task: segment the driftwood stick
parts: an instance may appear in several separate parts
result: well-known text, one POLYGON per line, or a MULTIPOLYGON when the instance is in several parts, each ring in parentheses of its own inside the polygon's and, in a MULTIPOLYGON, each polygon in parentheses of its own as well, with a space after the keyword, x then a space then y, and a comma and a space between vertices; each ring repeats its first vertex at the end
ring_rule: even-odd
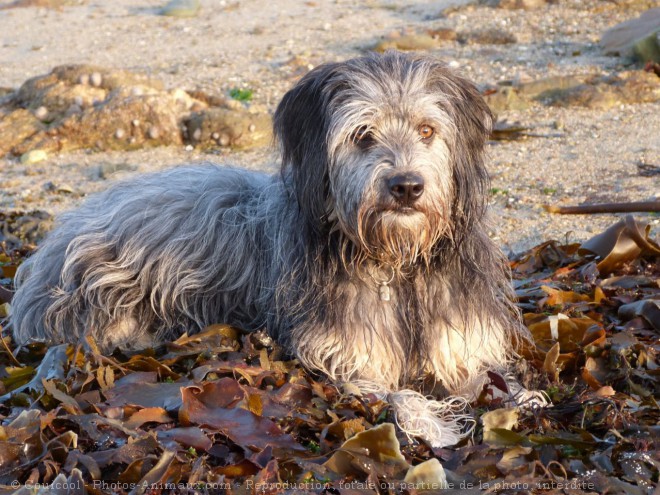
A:
POLYGON ((607 213, 621 213, 644 212, 660 212, 660 201, 648 201, 644 202, 616 203, 594 204, 570 206, 543 205, 543 208, 550 213, 567 214, 584 214, 607 213))

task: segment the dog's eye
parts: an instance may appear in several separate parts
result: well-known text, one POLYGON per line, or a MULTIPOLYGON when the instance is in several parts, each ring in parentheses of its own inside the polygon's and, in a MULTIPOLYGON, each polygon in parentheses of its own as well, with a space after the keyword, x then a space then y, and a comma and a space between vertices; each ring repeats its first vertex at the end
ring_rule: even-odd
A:
POLYGON ((418 133, 420 137, 421 137, 423 141, 428 141, 434 136, 435 132, 434 128, 426 124, 422 124, 418 129, 418 133))
POLYGON ((368 126, 364 125, 355 130, 353 134, 353 141, 358 144, 363 145, 370 143, 373 139, 373 134, 368 126))

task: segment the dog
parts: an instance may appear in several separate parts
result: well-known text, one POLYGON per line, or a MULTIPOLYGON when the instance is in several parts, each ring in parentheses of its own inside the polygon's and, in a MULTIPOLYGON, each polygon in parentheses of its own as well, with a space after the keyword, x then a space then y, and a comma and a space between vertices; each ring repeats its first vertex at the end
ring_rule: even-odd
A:
POLYGON ((485 215, 488 181, 483 152, 491 129, 492 115, 475 86, 435 59, 392 52, 322 65, 310 71, 283 98, 274 115, 274 132, 282 153, 281 171, 274 175, 209 164, 179 167, 117 184, 61 217, 58 226, 18 271, 11 321, 15 341, 75 342, 90 335, 105 352, 117 347, 144 348, 220 321, 247 330, 265 329, 309 370, 386 398, 393 405, 397 424, 410 436, 420 436, 436 447, 454 444, 469 432, 471 417, 464 406, 488 385, 487 371, 505 371, 516 357, 515 345, 529 337, 514 308, 506 258, 488 236, 485 215), (421 393, 430 380, 450 398, 437 400, 421 393))

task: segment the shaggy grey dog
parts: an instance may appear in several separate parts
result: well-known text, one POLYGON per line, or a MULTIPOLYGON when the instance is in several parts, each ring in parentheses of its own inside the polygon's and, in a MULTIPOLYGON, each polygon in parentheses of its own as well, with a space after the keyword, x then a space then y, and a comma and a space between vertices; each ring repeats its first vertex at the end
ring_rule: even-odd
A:
POLYGON ((117 184, 65 216, 37 252, 20 267, 11 313, 15 341, 75 342, 89 334, 107 351, 116 346, 142 347, 220 322, 251 330, 265 328, 309 369, 322 372, 331 379, 390 397, 399 424, 408 434, 423 436, 435 446, 455 443, 465 432, 469 416, 463 412, 464 400, 482 391, 488 370, 504 370, 514 356, 514 343, 527 336, 512 310, 505 258, 485 233, 484 213, 488 180, 483 161, 484 146, 491 127, 491 113, 473 85, 433 59, 390 53, 319 66, 304 77, 282 100, 273 119, 282 154, 282 173, 272 175, 212 165, 182 167, 117 184), (421 382, 430 376, 455 398, 442 401, 428 399, 419 393, 421 382))

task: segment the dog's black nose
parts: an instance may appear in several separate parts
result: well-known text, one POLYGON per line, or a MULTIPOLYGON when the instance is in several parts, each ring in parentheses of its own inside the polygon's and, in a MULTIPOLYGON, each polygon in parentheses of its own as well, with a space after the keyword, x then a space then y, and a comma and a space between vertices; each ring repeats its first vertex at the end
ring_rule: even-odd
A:
POLYGON ((416 174, 410 173, 395 175, 388 180, 387 185, 392 196, 400 203, 405 206, 410 206, 421 197, 424 191, 424 181, 422 177, 416 174))

